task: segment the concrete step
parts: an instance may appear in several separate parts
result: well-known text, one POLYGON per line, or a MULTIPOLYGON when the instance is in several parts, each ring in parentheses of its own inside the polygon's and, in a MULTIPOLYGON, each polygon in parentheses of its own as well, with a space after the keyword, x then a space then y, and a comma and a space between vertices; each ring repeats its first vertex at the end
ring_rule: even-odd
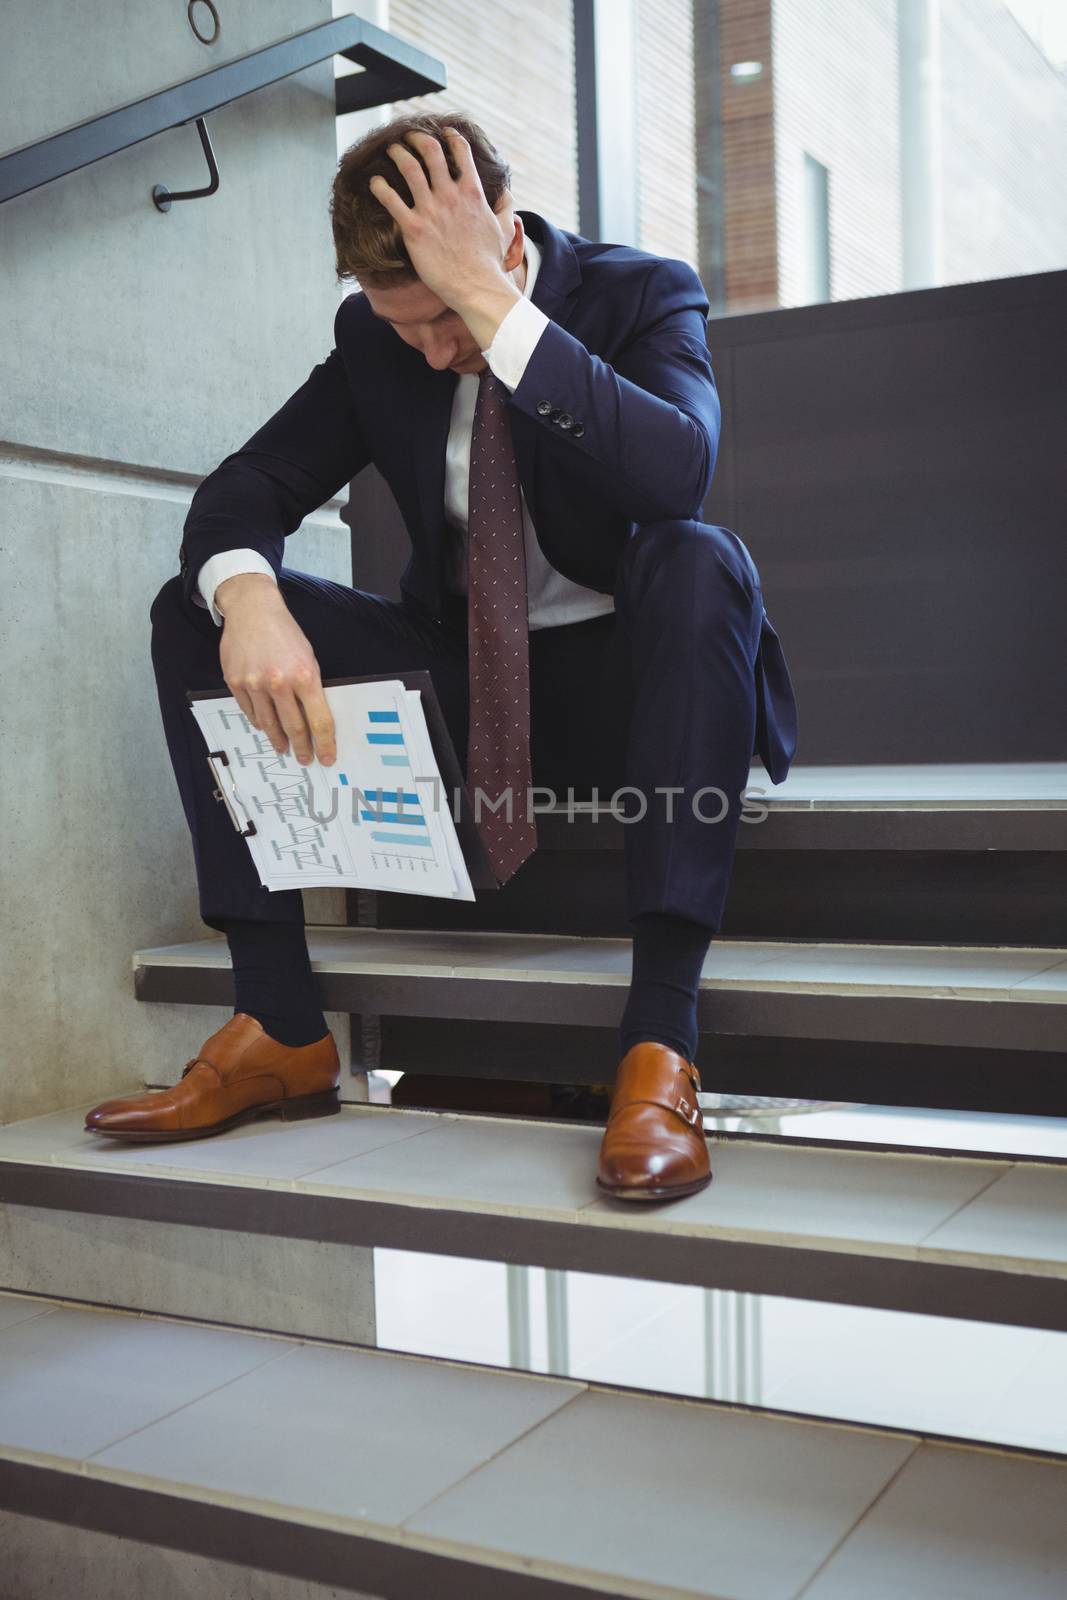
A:
MULTIPOLYGON (((739 848, 780 850, 1067 851, 1067 763, 952 764, 847 767, 795 765, 781 785, 773 785, 760 765, 751 768, 747 789, 750 799, 738 836, 739 848)), ((570 805, 565 798, 538 811, 538 837, 540 850, 621 850, 626 826, 611 809, 604 793, 596 804, 576 796, 570 805)), ((712 796, 703 803, 713 812, 712 796)))
POLYGON ((141 1572, 152 1549, 212 1560, 204 1596, 231 1595, 214 1563, 227 1562, 368 1597, 482 1600, 579 1600, 590 1593, 672 1600, 773 1596, 839 1600, 967 1594, 970 1600, 1035 1600, 1061 1593, 1067 1577, 1067 1464, 1063 1459, 705 1402, 682 1401, 586 1383, 78 1308, 24 1296, 0 1298, 0 1467, 5 1513, 5 1579, 21 1597, 87 1591, 69 1580, 100 1536, 136 1529, 141 1572))
MULTIPOLYGON (((1067 949, 715 939, 712 943, 704 970, 698 1013, 703 1033, 782 1039, 831 1040, 1060 1053, 1067 1047, 1067 949)), ((312 927, 307 931, 312 962, 326 1009, 404 1017, 616 1028, 632 966, 629 940, 526 934, 358 928, 312 927)), ((232 1004, 232 973, 227 943, 220 937, 137 951, 133 959, 136 994, 145 1001, 232 1004)), ((507 1059, 470 1070, 508 1075, 507 1059)), ((859 1071, 854 1099, 864 1099, 859 1071)))
POLYGON ((84 1107, 0 1128, 0 1195, 8 1214, 0 1242, 0 1286, 75 1299, 361 1342, 374 1322, 370 1250, 380 1247, 1067 1331, 1067 1162, 850 1148, 723 1134, 711 1136, 712 1183, 697 1195, 651 1207, 606 1197, 594 1182, 601 1127, 363 1106, 303 1125, 266 1118, 216 1138, 151 1145, 122 1144, 83 1132, 84 1107))

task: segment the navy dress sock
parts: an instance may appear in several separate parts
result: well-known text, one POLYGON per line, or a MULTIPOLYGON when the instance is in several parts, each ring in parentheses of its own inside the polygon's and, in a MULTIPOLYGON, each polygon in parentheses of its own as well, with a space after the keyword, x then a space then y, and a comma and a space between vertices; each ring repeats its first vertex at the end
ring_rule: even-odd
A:
POLYGON ((303 923, 284 923, 230 919, 225 925, 235 978, 235 1012, 245 1012, 257 1019, 269 1035, 283 1045, 295 1047, 318 1041, 328 1032, 314 982, 303 923))
POLYGON ((698 1040, 697 1001, 701 971, 713 934, 712 928, 688 918, 657 912, 645 913, 631 919, 633 934, 633 963, 631 984, 619 1031, 620 1048, 623 1054, 638 1041, 655 1039, 693 1062, 698 1040))

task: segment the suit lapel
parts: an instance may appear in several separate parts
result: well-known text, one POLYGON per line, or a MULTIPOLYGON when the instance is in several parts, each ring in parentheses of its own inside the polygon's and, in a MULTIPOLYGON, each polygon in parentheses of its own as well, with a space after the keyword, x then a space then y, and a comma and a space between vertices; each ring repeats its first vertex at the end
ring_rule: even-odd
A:
POLYGON ((530 299, 552 319, 564 325, 569 318, 581 279, 581 270, 574 247, 566 233, 535 212, 520 209, 518 213, 527 232, 541 249, 542 259, 530 299))

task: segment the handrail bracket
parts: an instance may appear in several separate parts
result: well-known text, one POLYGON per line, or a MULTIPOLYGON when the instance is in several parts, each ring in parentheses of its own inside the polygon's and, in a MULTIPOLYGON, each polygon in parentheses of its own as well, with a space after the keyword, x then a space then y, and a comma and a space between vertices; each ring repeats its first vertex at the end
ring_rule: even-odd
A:
POLYGON ((195 120, 201 143, 208 165, 210 180, 207 186, 198 189, 176 192, 172 192, 164 184, 156 184, 151 191, 153 202, 159 211, 168 213, 173 202, 208 196, 214 194, 220 187, 220 178, 219 171, 204 117, 199 115, 195 120))

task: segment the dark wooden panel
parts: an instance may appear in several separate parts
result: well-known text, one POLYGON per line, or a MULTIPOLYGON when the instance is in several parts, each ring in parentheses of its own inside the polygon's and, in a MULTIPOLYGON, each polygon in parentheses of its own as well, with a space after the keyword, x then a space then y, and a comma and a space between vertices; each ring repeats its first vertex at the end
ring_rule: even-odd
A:
POLYGON ((604 850, 584 852, 536 852, 502 888, 473 902, 456 902, 433 897, 384 893, 376 896, 378 927, 503 931, 629 937, 632 931, 627 916, 624 864, 621 852, 604 850), (575 893, 575 884, 581 884, 581 893, 575 893))
POLYGON ((967 852, 738 852, 720 933, 724 936, 922 944, 1067 946, 1067 853, 1000 853, 992 850, 967 852))
POLYGON ((733 528, 746 542, 760 569, 768 611, 782 639, 799 700, 799 761, 821 763, 1063 760, 1067 752, 1063 615, 1067 592, 1065 523, 1067 395, 1060 352, 1067 347, 1067 271, 723 319, 712 324, 712 348, 729 354, 730 387, 723 403, 732 437, 732 478, 712 485, 704 516, 733 528))
MULTIPOLYGON (((738 850, 720 936, 923 943, 1043 945, 1067 947, 1067 853, 978 850, 939 853, 922 851, 738 850)), ((376 897, 378 927, 529 932, 628 938, 633 934, 626 907, 624 863, 620 850, 538 852, 502 890, 471 903, 388 893, 376 897)))

